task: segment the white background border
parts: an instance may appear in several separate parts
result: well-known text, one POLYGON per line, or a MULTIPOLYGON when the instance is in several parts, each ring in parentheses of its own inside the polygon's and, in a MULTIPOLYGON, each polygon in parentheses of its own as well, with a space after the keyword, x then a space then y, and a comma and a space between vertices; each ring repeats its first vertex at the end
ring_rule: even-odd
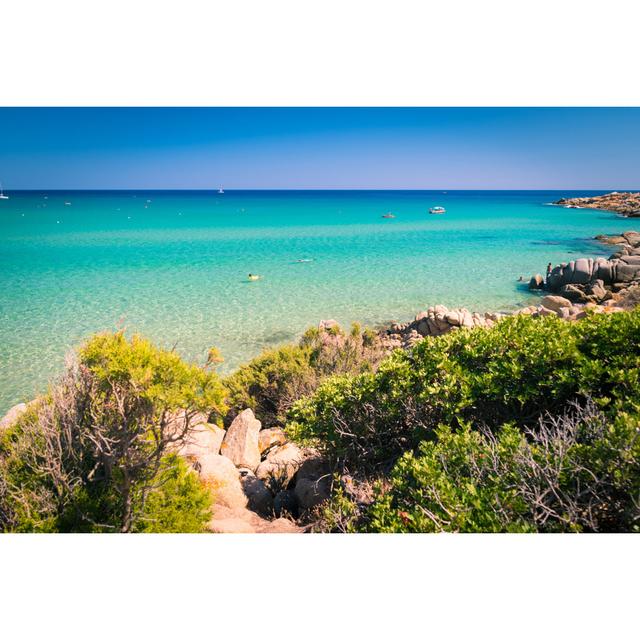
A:
POLYGON ((9 105, 315 105, 446 106, 527 105, 638 106, 638 4, 629 0, 534 0, 386 0, 222 0, 92 0, 4 0, 0 14, 0 104, 9 105))
MULTIPOLYGON (((111 0, 107 2, 15 0, 3 3, 0 13, 0 104, 6 106, 71 105, 417 105, 528 105, 639 106, 638 15, 633 3, 619 1, 456 1, 424 2, 240 0, 222 2, 111 0)), ((0 536, 0 596, 3 636, 9 638, 310 638, 431 637, 550 638, 619 638, 637 630, 638 537, 630 536, 82 536, 0 536)))

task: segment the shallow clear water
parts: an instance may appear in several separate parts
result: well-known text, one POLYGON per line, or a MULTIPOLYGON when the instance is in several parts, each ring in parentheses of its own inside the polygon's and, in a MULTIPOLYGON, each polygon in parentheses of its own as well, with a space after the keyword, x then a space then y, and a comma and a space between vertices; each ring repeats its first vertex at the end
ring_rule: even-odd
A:
POLYGON ((611 252, 588 239, 599 233, 611 233, 633 228, 633 222, 605 212, 544 206, 562 195, 587 195, 587 192, 338 192, 141 192, 10 192, 10 200, 0 200, 0 411, 46 387, 47 380, 61 368, 65 351, 93 332, 123 326, 152 338, 159 345, 176 348, 184 357, 201 362, 210 346, 218 346, 226 359, 222 371, 229 371, 267 347, 291 340, 323 318, 368 324, 407 319, 431 304, 461 305, 474 310, 501 310, 527 303, 532 297, 516 279, 577 255, 603 255, 611 252), (443 205, 448 212, 441 216, 427 215, 429 206, 443 205), (247 282, 249 271, 265 276, 259 282, 247 282), (380 218, 390 210, 396 219, 380 218))

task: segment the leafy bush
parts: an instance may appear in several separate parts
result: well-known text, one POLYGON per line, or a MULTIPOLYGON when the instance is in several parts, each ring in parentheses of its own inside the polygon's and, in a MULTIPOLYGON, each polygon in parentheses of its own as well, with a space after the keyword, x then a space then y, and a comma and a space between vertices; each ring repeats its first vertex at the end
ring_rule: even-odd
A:
POLYGON ((610 423, 589 404, 583 408, 555 419, 547 418, 526 433, 510 425, 500 428, 496 435, 463 428, 454 433, 449 427, 439 427, 436 441, 422 443, 417 454, 407 453, 398 462, 391 475, 389 490, 381 491, 360 525, 374 532, 438 532, 442 531, 489 532, 640 531, 640 439, 638 435, 639 418, 622 414, 610 423))
POLYGON ((349 373, 354 374, 374 369, 386 353, 376 333, 370 330, 363 330, 356 324, 347 336, 337 325, 325 329, 309 329, 297 345, 289 345, 266 351, 224 380, 228 393, 229 412, 226 419, 229 423, 242 409, 250 407, 267 428, 284 424, 287 413, 295 401, 314 392, 323 379, 338 373, 349 373))
POLYGON ((640 310, 626 313, 594 315, 573 324, 554 317, 536 318, 518 316, 505 319, 492 328, 457 331, 435 338, 426 338, 409 352, 397 351, 380 365, 376 373, 331 378, 320 386, 312 397, 296 402, 290 413, 289 433, 295 439, 315 445, 353 472, 367 473, 386 466, 405 451, 414 449, 422 440, 434 438, 434 429, 441 423, 455 430, 470 423, 496 429, 510 420, 521 428, 536 423, 542 414, 559 412, 572 400, 589 396, 611 414, 620 411, 639 412, 640 405, 640 310))
POLYGON ((211 516, 212 499, 210 490, 201 483, 197 475, 185 461, 173 453, 164 458, 156 480, 156 486, 147 497, 142 514, 135 527, 135 532, 156 533, 199 533, 204 531, 211 516))
MULTIPOLYGON (((171 447, 176 447, 189 435, 194 415, 203 411, 220 419, 225 410, 223 386, 215 374, 185 363, 174 353, 157 349, 147 341, 135 336, 129 341, 121 333, 96 335, 79 349, 78 356, 68 361, 65 373, 33 411, 27 412, 4 440, 0 472, 3 476, 0 511, 5 529, 82 531, 109 530, 133 531, 145 511, 147 502, 161 480, 183 495, 184 505, 190 491, 193 504, 199 504, 198 495, 190 479, 171 476, 166 457, 171 447)), ((160 494, 155 494, 150 503, 160 505, 160 494)), ((172 519, 166 513, 158 520, 168 522, 172 519)), ((191 513, 189 528, 198 516, 191 513)))

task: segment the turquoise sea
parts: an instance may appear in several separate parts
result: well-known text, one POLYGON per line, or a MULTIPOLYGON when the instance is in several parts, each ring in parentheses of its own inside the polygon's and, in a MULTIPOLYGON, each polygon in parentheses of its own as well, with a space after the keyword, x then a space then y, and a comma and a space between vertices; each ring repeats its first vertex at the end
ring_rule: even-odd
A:
POLYGON ((478 310, 502 310, 529 303, 532 296, 518 280, 575 255, 604 255, 611 251, 590 240, 595 234, 618 232, 633 228, 635 222, 602 211, 567 209, 545 205, 561 196, 598 194, 603 192, 288 191, 172 192, 31 192, 8 192, 10 200, 0 200, 0 412, 46 388, 47 381, 61 369, 65 352, 93 332, 121 327, 144 334, 163 347, 174 347, 186 358, 202 362, 209 346, 216 345, 226 359, 221 371, 228 372, 270 346, 292 340, 321 319, 333 318, 347 325, 355 320, 368 325, 411 318, 416 312, 436 303, 478 310), (445 206, 446 215, 428 215, 428 208, 435 205, 445 206), (249 272, 264 276, 257 283, 246 280, 249 272), (396 218, 381 218, 390 211, 396 218))

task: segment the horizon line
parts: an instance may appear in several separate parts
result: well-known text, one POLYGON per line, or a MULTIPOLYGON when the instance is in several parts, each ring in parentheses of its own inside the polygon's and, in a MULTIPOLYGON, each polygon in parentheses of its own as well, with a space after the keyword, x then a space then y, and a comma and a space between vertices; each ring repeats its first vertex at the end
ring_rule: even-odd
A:
POLYGON ((53 188, 39 187, 31 188, 5 189, 5 193, 32 192, 41 192, 72 191, 83 192, 106 191, 131 192, 140 191, 171 192, 181 192, 185 191, 211 193, 222 195, 233 192, 280 192, 284 191, 291 192, 325 191, 329 192, 342 191, 348 192, 359 191, 390 192, 388 191, 409 192, 436 191, 441 193, 474 191, 501 192, 538 191, 547 192, 578 191, 590 191, 625 192, 640 191, 640 187, 632 188, 608 187, 604 188, 590 187, 540 188, 445 188, 348 188, 344 187, 338 188, 233 188, 225 189, 223 194, 219 194, 216 188, 164 188, 144 187, 128 188, 106 187, 87 188, 59 187, 53 188))

